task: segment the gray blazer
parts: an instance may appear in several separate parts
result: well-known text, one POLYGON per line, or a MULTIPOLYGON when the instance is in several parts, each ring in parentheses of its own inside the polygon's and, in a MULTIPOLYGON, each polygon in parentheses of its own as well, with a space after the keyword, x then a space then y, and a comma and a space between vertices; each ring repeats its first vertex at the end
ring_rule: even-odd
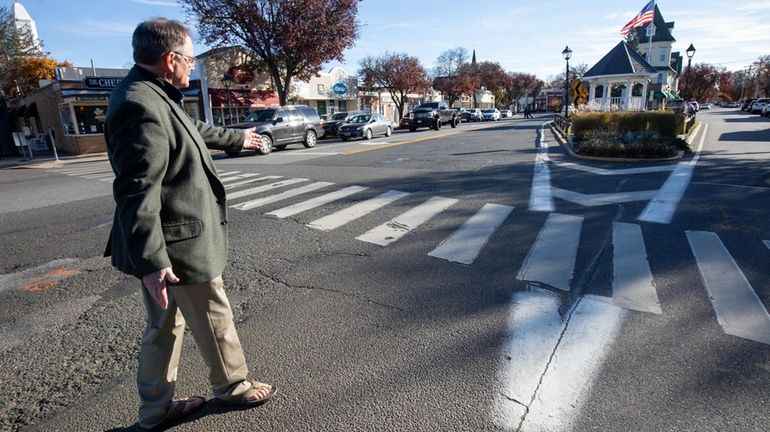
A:
POLYGON ((240 151, 245 137, 242 132, 216 127, 191 119, 181 107, 168 96, 161 83, 135 66, 115 89, 110 98, 105 125, 105 135, 109 158, 116 177, 113 184, 113 194, 116 205, 113 225, 105 256, 112 256, 112 264, 123 272, 139 277, 170 266, 183 284, 206 282, 221 274, 227 262, 227 222, 225 192, 207 148, 240 151))

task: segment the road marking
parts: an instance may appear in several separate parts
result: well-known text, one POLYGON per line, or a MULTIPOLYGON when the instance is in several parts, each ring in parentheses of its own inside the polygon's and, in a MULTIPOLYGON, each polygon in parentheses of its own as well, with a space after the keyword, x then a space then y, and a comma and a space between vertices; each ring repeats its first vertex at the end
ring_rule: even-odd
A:
MULTIPOLYGON (((226 194, 228 199, 234 199, 243 197, 267 191, 281 187, 290 185, 302 182, 307 181, 307 179, 301 178, 294 178, 292 179, 288 179, 261 186, 230 193, 226 194)), ((267 176, 270 177, 276 177, 280 178, 280 176, 267 176)))
POLYGON ((97 168, 81 169, 75 171, 61 172, 63 174, 70 176, 79 176, 92 174, 101 173, 112 172, 112 169, 109 167, 103 167, 105 166, 97 168))
POLYGON ((458 134, 463 133, 463 131, 456 132, 452 132, 439 135, 435 135, 404 141, 386 144, 348 151, 340 154, 347 156, 365 152, 367 152, 397 146, 425 141, 435 139, 442 138, 458 134))
POLYGON ((252 178, 224 185, 225 190, 232 189, 244 185, 267 180, 271 180, 283 178, 282 176, 271 175, 257 178, 252 178))
POLYGON ((246 210, 264 205, 286 199, 299 195, 317 190, 335 184, 331 182, 315 182, 310 184, 276 194, 261 198, 244 202, 229 207, 242 210, 246 210))
POLYGON ((220 178, 220 179, 226 177, 234 175, 240 173, 240 171, 233 171, 229 172, 219 171, 217 173, 220 178))
POLYGON ((575 263, 582 226, 583 217, 561 214, 551 213, 539 233, 535 242, 531 248, 517 276, 518 280, 541 283, 565 291, 569 291, 574 272, 575 263))
POLYGON ((541 125, 536 147, 538 150, 536 156, 529 206, 529 210, 534 211, 545 211, 550 212, 556 210, 553 199, 550 178, 550 172, 548 152, 548 144, 545 138, 545 125, 548 123, 541 125))
POLYGON ((238 180, 250 178, 259 175, 258 173, 244 173, 246 174, 242 174, 236 175, 231 177, 223 178, 220 177, 220 181, 224 184, 224 183, 228 183, 233 181, 238 180))
POLYGON ((584 165, 571 162, 551 161, 555 164, 562 167, 588 172, 593 174, 606 176, 617 175, 625 175, 649 173, 671 171, 675 169, 676 165, 657 166, 620 169, 607 169, 584 165))
POLYGON ((648 200, 654 197, 658 191, 656 190, 609 193, 585 194, 555 187, 551 187, 551 192, 554 197, 585 206, 599 206, 611 204, 615 204, 627 202, 648 200))
POLYGON ((479 211, 470 218, 456 231, 449 237, 440 243, 435 249, 428 253, 429 256, 468 265, 472 263, 489 240, 491 236, 505 220, 512 211, 514 207, 494 204, 485 204, 479 211))
POLYGON ((80 173, 88 171, 100 170, 104 170, 111 169, 111 166, 108 164, 101 163, 97 164, 90 164, 86 166, 73 167, 59 171, 56 171, 61 174, 66 174, 68 175, 80 173))
POLYGON ((355 204, 347 208, 321 218, 307 224, 307 226, 313 228, 325 231, 329 231, 344 225, 369 213, 387 205, 394 201, 409 195, 410 193, 392 190, 371 199, 355 204))
POLYGON ((509 321, 508 345, 505 350, 504 368, 501 372, 504 398, 497 398, 495 420, 508 430, 535 431, 567 431, 572 429, 585 400, 589 395, 598 373, 627 314, 625 310, 588 295, 582 298, 565 321, 558 313, 560 302, 553 293, 537 290, 530 292, 515 293, 509 321))
POLYGON ((267 213, 266 215, 281 218, 289 217, 302 212, 319 207, 362 191, 368 189, 368 187, 355 186, 351 186, 346 188, 333 192, 302 202, 267 213))
POLYGON ((447 208, 457 203, 459 200, 450 198, 438 197, 433 197, 424 203, 419 205, 381 225, 357 237, 357 240, 375 244, 382 246, 386 246, 398 240, 402 237, 447 208))
POLYGON ((617 305, 628 309, 659 314, 663 313, 658 299, 649 263, 640 225, 617 222, 613 222, 613 276, 612 280, 613 294, 613 302, 617 305))
POLYGON ((647 205, 638 218, 641 221, 666 224, 670 223, 677 206, 690 182, 696 164, 700 156, 708 129, 708 124, 703 123, 704 127, 697 151, 690 161, 678 163, 676 167, 653 199, 647 205))
POLYGON ((717 316, 717 320, 725 333, 762 343, 770 344, 770 315, 742 272, 717 235, 713 232, 695 231, 685 231, 687 238, 696 260, 703 281, 717 316))

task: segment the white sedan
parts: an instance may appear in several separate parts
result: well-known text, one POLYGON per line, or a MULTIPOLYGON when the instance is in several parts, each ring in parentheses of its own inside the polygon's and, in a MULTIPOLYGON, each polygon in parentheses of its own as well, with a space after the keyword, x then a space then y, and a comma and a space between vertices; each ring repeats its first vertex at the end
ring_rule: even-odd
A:
POLYGON ((486 109, 482 111, 484 121, 498 121, 500 118, 500 111, 496 109, 486 109))

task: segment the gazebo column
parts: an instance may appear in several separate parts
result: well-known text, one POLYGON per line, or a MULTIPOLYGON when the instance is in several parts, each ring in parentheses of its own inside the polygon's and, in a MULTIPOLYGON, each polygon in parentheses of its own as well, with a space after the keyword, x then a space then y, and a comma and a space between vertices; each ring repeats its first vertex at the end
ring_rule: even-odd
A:
POLYGON ((588 104, 590 110, 593 106, 593 102, 595 98, 595 81, 590 81, 589 99, 588 104))
POLYGON ((648 99, 648 80, 644 80, 643 83, 642 97, 642 101, 640 106, 640 110, 642 110, 646 111, 647 107, 648 99))
POLYGON ((632 90, 633 86, 632 81, 628 80, 630 81, 626 81, 625 85, 624 106, 623 111, 627 111, 629 110, 631 94, 632 94, 632 90))
POLYGON ((602 94, 601 107, 601 111, 608 111, 609 107, 608 97, 610 93, 609 92, 610 85, 609 81, 606 81, 602 83, 603 90, 602 94))

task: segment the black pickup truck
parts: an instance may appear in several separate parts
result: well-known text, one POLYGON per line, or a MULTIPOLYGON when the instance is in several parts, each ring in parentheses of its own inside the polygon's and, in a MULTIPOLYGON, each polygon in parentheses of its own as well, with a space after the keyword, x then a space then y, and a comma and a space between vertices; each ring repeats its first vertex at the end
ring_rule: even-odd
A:
POLYGON ((450 108, 446 102, 429 102, 420 105, 410 113, 410 120, 409 127, 410 131, 414 131, 419 127, 428 127, 432 129, 439 130, 443 124, 449 124, 454 129, 460 121, 459 115, 456 110, 450 108))

